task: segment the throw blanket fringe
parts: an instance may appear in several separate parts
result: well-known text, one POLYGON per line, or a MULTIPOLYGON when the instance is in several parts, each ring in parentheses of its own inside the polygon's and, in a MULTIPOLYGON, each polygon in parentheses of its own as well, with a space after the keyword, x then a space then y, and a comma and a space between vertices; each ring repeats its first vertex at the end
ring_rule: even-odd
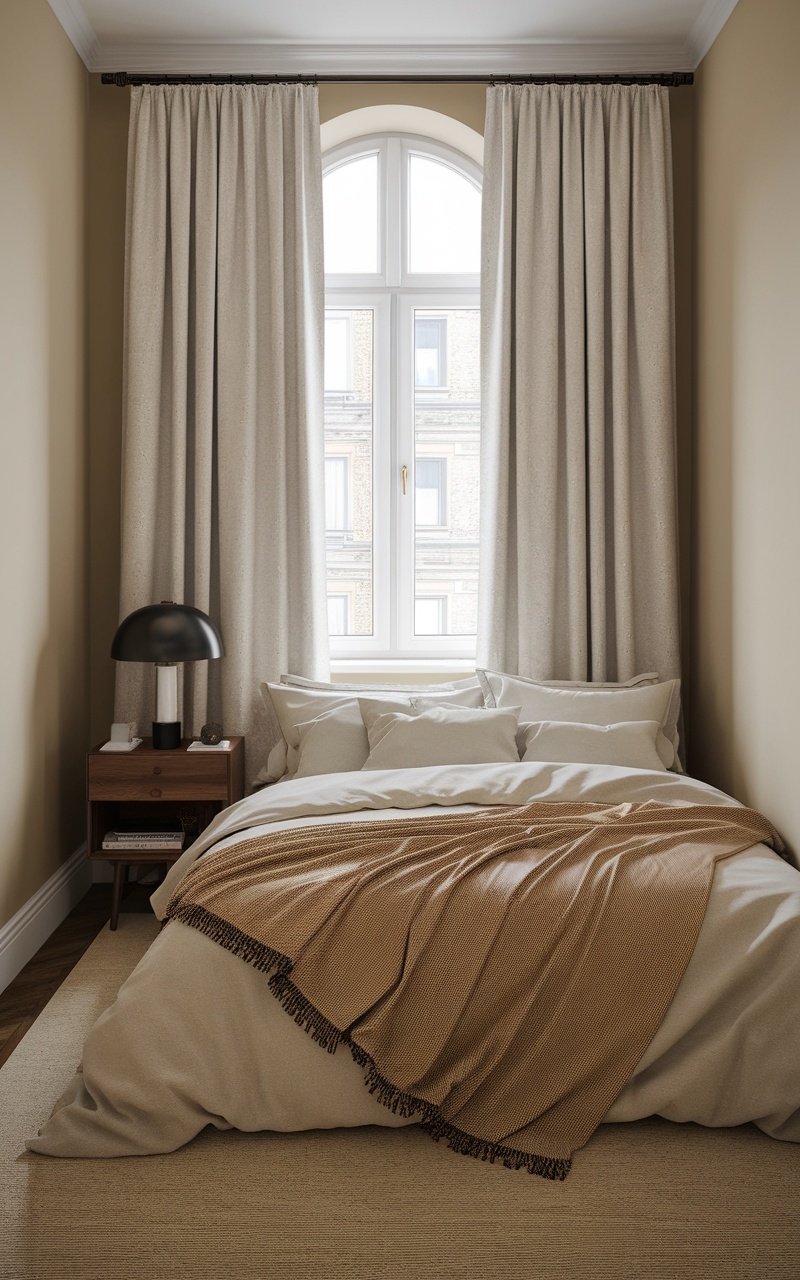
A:
POLYGON ((259 971, 267 971, 276 967, 279 973, 292 968, 291 960, 273 948, 259 941, 219 916, 196 904, 181 903, 164 922, 164 926, 171 919, 176 919, 202 933, 259 971))
POLYGON ((541 803, 469 813, 295 828, 243 841, 198 861, 174 892, 165 915, 195 928, 261 971, 271 971, 269 989, 296 1023, 330 1054, 344 1043, 365 1074, 365 1085, 382 1105, 419 1121, 430 1135, 457 1152, 556 1180, 566 1177, 574 1150, 585 1143, 631 1076, 669 1006, 697 941, 716 861, 763 841, 782 848, 772 824, 751 809, 646 804, 541 803))
POLYGON ((406 1117, 419 1116, 420 1126, 436 1141, 445 1140, 449 1148, 458 1153, 489 1162, 501 1161, 505 1167, 516 1170, 524 1168, 530 1173, 552 1180, 564 1180, 571 1166, 571 1160, 546 1157, 518 1150, 468 1134, 444 1119, 436 1106, 391 1084, 379 1070, 373 1058, 344 1032, 336 1027, 299 991, 290 978, 291 959, 246 935, 217 916, 201 907, 184 903, 176 907, 169 917, 196 929, 260 971, 276 968, 267 985, 287 1013, 321 1047, 333 1055, 341 1043, 345 1044, 354 1060, 365 1072, 364 1082, 369 1092, 391 1112, 406 1117))

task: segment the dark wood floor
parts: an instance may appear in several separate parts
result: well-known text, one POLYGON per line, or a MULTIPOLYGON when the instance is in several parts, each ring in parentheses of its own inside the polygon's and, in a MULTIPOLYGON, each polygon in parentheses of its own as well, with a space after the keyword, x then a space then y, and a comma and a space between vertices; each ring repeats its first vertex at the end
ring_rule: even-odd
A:
MULTIPOLYGON (((95 884, 37 953, 0 996, 0 1067, 4 1063, 69 973, 110 918, 111 904, 111 884, 95 884)), ((127 891, 122 904, 122 911, 151 911, 149 896, 154 886, 133 885, 127 891)))

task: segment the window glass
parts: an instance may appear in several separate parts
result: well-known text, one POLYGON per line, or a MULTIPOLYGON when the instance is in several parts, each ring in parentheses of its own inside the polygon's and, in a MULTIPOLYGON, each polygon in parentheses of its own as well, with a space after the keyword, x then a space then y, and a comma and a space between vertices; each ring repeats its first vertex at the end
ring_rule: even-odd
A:
POLYGON ((327 578, 332 656, 354 658, 474 657, 478 573, 480 361, 480 313, 477 283, 480 261, 480 172, 471 160, 442 145, 389 133, 346 144, 329 155, 323 179, 326 269, 325 376, 325 490, 327 578))
POLYGON ((415 309, 414 326, 416 340, 434 323, 448 336, 450 370, 446 393, 416 384, 414 394, 415 502, 414 559, 414 585, 417 601, 433 594, 444 599, 447 606, 438 612, 438 630, 433 630, 433 610, 416 611, 415 631, 419 635, 472 635, 476 632, 479 543, 479 463, 480 393, 479 370, 480 314, 477 308, 453 307, 433 318, 422 309, 415 309))
POLYGON ((379 269, 378 250, 378 155, 373 154, 354 159, 340 165, 325 174, 323 181, 324 255, 326 273, 344 274, 377 273, 379 269))
POLYGON ((326 552, 329 601, 340 601, 334 607, 331 635, 371 636, 373 632, 373 347, 374 315, 371 308, 330 309, 326 311, 326 335, 342 333, 342 324, 350 337, 352 373, 349 392, 326 387, 324 401, 326 538, 326 552), (343 598, 348 601, 347 609, 340 603, 343 598))
POLYGON ((411 153, 409 164, 409 270, 413 273, 437 274, 478 273, 480 268, 481 192, 463 175, 443 162, 411 153))

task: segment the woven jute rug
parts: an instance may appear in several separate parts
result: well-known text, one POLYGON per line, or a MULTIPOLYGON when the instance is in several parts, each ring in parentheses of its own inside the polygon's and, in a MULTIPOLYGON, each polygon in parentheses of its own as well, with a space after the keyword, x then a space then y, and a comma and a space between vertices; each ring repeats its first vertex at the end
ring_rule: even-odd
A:
POLYGON ((122 915, 118 932, 100 935, 0 1072, 0 1275, 18 1280, 70 1277, 76 1280, 252 1277, 261 1280, 436 1280, 441 1277, 595 1280, 696 1280, 719 1276, 741 1280, 797 1280, 800 1275, 800 1148, 768 1138, 754 1127, 710 1131, 654 1119, 631 1125, 603 1126, 576 1158, 568 1181, 554 1183, 457 1155, 414 1128, 341 1130, 282 1135, 206 1132, 187 1147, 167 1156, 110 1160, 61 1161, 25 1153, 23 1140, 41 1125, 79 1062, 83 1037, 157 932, 156 922, 146 916, 122 915))

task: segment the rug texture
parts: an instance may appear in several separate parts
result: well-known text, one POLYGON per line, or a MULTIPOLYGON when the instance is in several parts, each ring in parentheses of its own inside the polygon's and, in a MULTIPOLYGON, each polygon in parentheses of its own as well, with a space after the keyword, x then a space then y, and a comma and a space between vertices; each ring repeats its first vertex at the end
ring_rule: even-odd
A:
POLYGON ((243 1277, 264 1280, 385 1280, 435 1280, 439 1277, 622 1280, 706 1280, 796 1280, 800 1273, 800 1150, 751 1128, 709 1130, 655 1120, 599 1128, 565 1183, 522 1177, 499 1166, 456 1157, 415 1128, 343 1130, 289 1134, 244 1134, 209 1131, 172 1155, 110 1160, 57 1160, 24 1152, 24 1140, 40 1127, 78 1065, 83 1037, 158 931, 156 920, 122 914, 117 932, 103 931, 0 1072, 0 1276, 15 1279, 73 1276, 76 1280, 243 1277))

